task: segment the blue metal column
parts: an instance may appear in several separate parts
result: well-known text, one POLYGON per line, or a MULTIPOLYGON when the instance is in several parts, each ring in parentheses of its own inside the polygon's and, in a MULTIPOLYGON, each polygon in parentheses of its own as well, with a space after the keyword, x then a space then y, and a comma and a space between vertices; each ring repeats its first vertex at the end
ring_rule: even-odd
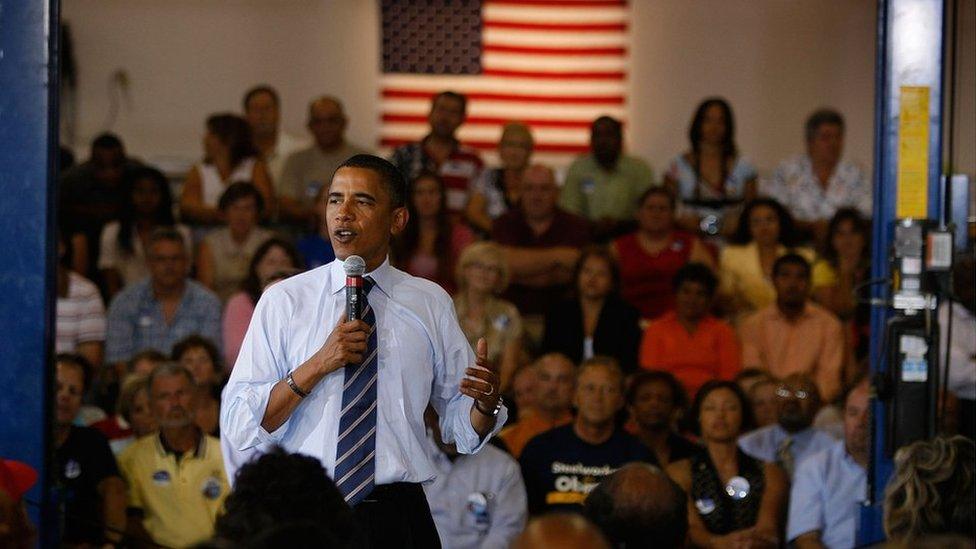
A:
POLYGON ((52 375, 51 362, 54 334, 54 203, 57 150, 57 76, 58 0, 0 0, 0 250, 4 251, 0 267, 0 385, 0 456, 26 462, 37 468, 41 481, 26 497, 32 502, 31 514, 40 534, 42 546, 57 546, 57 522, 51 503, 49 428, 52 375))
MULTIPOLYGON (((927 87, 929 95, 929 128, 926 209, 927 219, 940 220, 943 202, 940 190, 942 111, 944 5, 942 0, 878 0, 875 119, 874 197, 872 279, 886 279, 890 278, 889 253, 893 237, 893 223, 897 218, 900 107, 903 86, 927 87)), ((858 532, 858 544, 863 545, 883 540, 882 507, 885 487, 893 469, 891 458, 885 454, 885 440, 886 418, 883 404, 876 399, 873 403, 871 469, 869 473, 869 505, 863 507, 858 532)), ((885 305, 874 305, 871 316, 871 348, 870 358, 872 375, 887 371, 884 331, 891 310, 885 305)), ((887 285, 875 285, 872 293, 875 303, 888 298, 887 285)))

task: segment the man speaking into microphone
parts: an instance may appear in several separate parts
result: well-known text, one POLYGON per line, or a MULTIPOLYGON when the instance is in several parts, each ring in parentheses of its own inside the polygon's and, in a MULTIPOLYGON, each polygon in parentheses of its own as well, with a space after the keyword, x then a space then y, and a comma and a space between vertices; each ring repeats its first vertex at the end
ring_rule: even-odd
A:
POLYGON ((277 444, 288 450, 318 457, 354 511, 369 547, 439 547, 439 541, 421 485, 436 475, 426 449, 425 408, 431 404, 439 416, 443 441, 455 443, 460 453, 476 453, 504 424, 507 413, 498 395, 500 383, 496 367, 488 362, 485 341, 480 340, 476 357, 460 328, 449 295, 433 282, 409 275, 389 265, 390 240, 408 223, 406 182, 400 172, 386 160, 370 155, 357 155, 344 162, 335 172, 328 191, 327 220, 336 261, 278 283, 266 290, 258 303, 223 397, 221 431, 225 446, 242 454, 277 444), (347 294, 359 297, 358 315, 347 313, 347 294), (361 289, 347 291, 346 262, 350 269, 348 285, 361 289), (357 273, 357 255, 365 265, 357 273))

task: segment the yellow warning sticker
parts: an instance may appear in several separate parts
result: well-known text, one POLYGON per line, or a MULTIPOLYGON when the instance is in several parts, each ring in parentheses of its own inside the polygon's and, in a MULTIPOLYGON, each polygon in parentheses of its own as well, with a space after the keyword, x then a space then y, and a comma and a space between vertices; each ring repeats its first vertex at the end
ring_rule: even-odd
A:
POLYGON ((926 86, 901 86, 900 91, 900 104, 898 146, 897 189, 896 218, 927 218, 929 148, 929 112, 930 88, 926 86))

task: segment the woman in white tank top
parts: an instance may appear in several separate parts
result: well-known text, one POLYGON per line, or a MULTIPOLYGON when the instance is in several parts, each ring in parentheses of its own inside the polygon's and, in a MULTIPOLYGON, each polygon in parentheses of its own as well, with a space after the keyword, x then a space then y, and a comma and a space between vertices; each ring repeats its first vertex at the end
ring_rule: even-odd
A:
POLYGON ((194 224, 213 225, 220 222, 218 203, 220 197, 229 185, 238 182, 250 182, 260 191, 265 201, 267 211, 273 209, 274 199, 270 177, 263 161, 257 158, 257 152, 252 143, 249 127, 243 118, 230 114, 218 114, 208 117, 204 139, 205 160, 192 168, 184 185, 180 201, 181 216, 183 220, 194 224))

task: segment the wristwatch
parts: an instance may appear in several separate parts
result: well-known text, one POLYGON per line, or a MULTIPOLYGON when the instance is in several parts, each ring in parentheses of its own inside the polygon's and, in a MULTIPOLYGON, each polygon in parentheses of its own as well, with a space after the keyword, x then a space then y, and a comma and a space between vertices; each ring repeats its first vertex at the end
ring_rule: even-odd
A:
POLYGON ((475 401, 475 408, 481 413, 489 417, 495 418, 499 413, 503 405, 503 398, 500 396, 494 408, 488 412, 482 410, 479 405, 479 401, 475 401))

